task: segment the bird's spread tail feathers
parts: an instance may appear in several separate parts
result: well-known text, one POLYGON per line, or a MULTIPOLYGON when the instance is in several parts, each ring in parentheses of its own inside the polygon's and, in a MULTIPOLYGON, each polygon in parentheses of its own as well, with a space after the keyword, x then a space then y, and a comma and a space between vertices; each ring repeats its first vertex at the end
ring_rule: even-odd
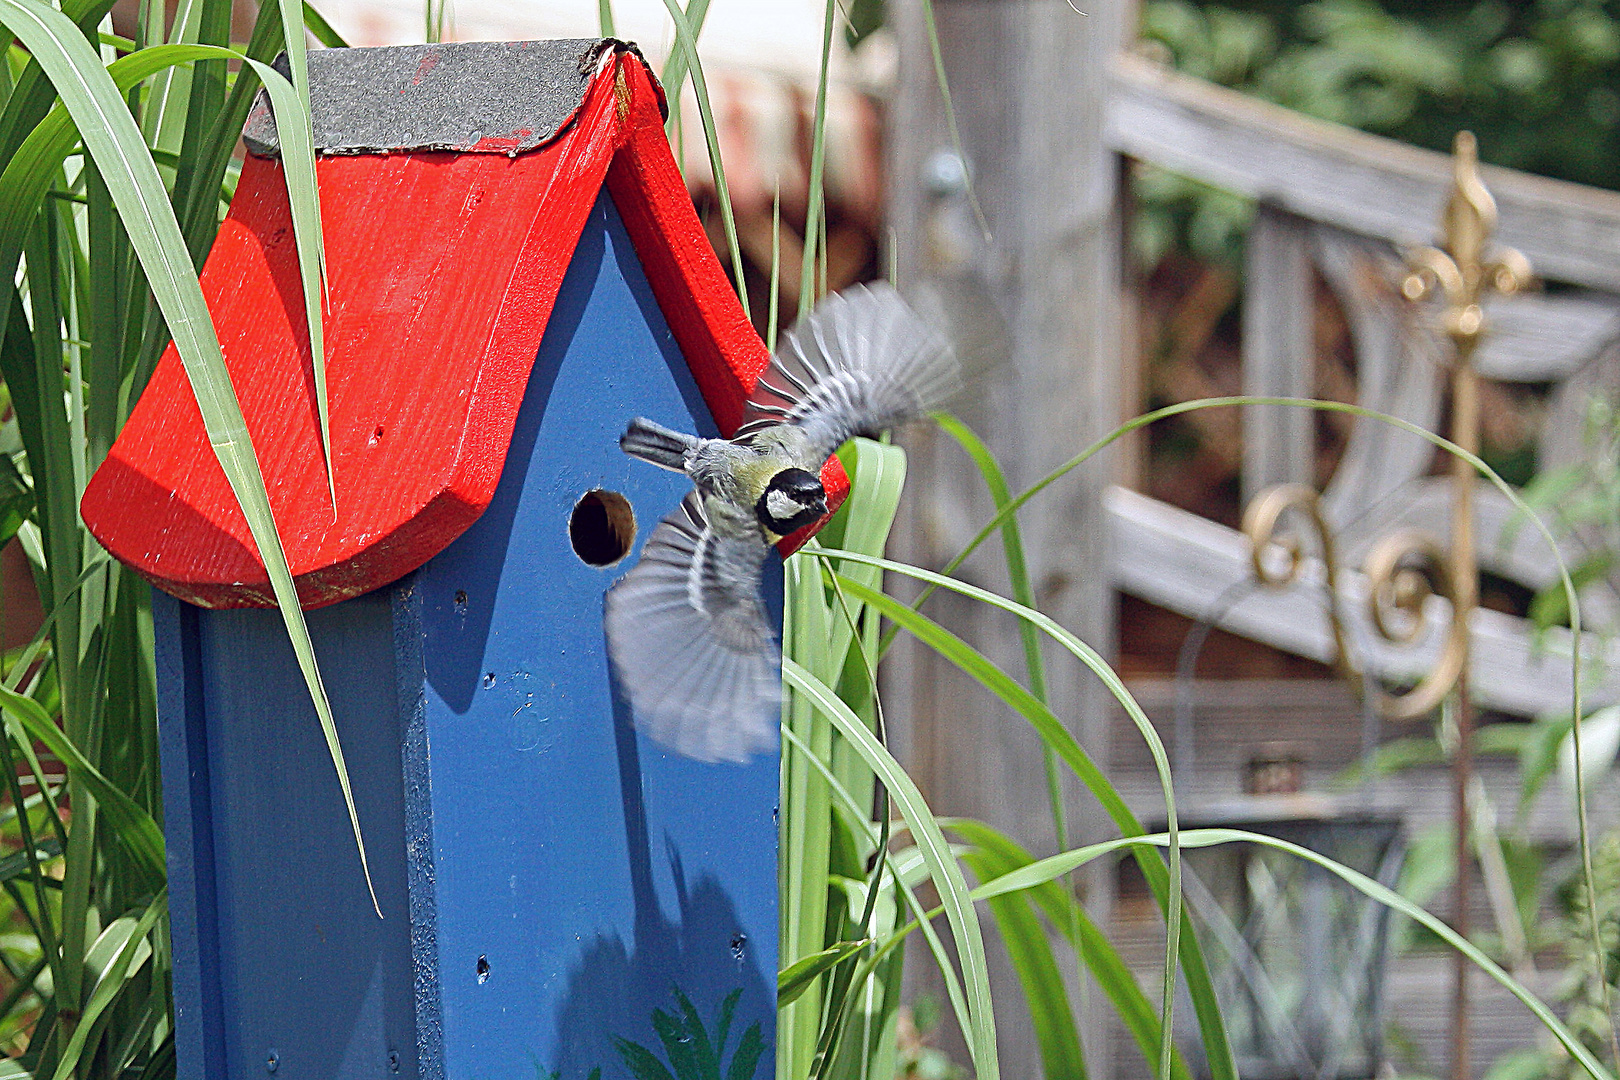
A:
POLYGON ((665 427, 645 418, 638 417, 631 420, 620 440, 621 449, 629 455, 657 466, 677 472, 685 472, 686 453, 697 446, 698 440, 694 437, 665 427))

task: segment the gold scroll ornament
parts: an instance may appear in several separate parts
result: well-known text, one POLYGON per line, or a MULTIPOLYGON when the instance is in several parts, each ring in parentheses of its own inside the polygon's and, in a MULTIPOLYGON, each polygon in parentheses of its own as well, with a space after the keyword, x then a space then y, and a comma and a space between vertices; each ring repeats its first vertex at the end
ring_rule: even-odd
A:
MULTIPOLYGON (((1394 693, 1365 678, 1347 646, 1344 620, 1340 610, 1334 538, 1316 491, 1301 484, 1283 484, 1264 490, 1247 506, 1242 527, 1251 542, 1253 578, 1266 587, 1283 588, 1296 582, 1304 563, 1305 543, 1297 524, 1303 520, 1322 557, 1337 670, 1358 693, 1371 692, 1378 712, 1391 721, 1410 721, 1429 715, 1457 685, 1468 665, 1470 617, 1479 600, 1473 514, 1474 466, 1455 455, 1452 459, 1452 543, 1449 549, 1419 530, 1401 530, 1379 540, 1365 560, 1367 617, 1381 638, 1396 646, 1412 645, 1422 635, 1424 604, 1436 593, 1451 603, 1451 614, 1437 664, 1411 688, 1394 693)), ((1459 132, 1454 145, 1454 182, 1442 219, 1443 247, 1423 247, 1407 253, 1402 293, 1414 305, 1436 297, 1442 302, 1439 325, 1452 342, 1452 441, 1471 455, 1479 452, 1478 377, 1472 357, 1487 327, 1481 302, 1487 294, 1508 295, 1527 287, 1532 280, 1528 261, 1517 250, 1490 246, 1498 215, 1495 203, 1479 176, 1476 141, 1470 132, 1459 132)))

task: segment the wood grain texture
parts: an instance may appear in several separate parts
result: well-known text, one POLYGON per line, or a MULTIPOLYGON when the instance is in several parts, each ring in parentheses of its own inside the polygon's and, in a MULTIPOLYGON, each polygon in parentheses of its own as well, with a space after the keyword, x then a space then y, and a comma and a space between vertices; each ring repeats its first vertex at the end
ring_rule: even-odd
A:
MULTIPOLYGON (((1204 617, 1227 589, 1250 579, 1249 542, 1240 532, 1118 487, 1107 490, 1104 501, 1113 538, 1110 577, 1117 588, 1195 619, 1204 617)), ((1568 706, 1571 695, 1568 632, 1553 629, 1543 647, 1534 644, 1525 620, 1479 608, 1471 621, 1473 639, 1469 687, 1481 706, 1526 716, 1568 706)), ((1258 590, 1233 607, 1219 625, 1226 630, 1294 654, 1325 662, 1331 659, 1332 641, 1325 615, 1320 565, 1308 565, 1298 584, 1285 590, 1258 590)), ((1357 571, 1340 569, 1340 594, 1352 644, 1372 672, 1390 680, 1414 680, 1433 666, 1450 606, 1437 597, 1425 606, 1426 637, 1415 647, 1401 650, 1381 643, 1367 618, 1365 578, 1357 571)), ((1585 689, 1585 701, 1593 706, 1620 701, 1620 646, 1588 634, 1590 655, 1603 657, 1587 669, 1606 672, 1585 689)))
MULTIPOLYGON (((1450 157, 1318 120, 1167 69, 1139 57, 1122 54, 1113 66, 1108 104, 1107 139, 1117 151, 1224 189, 1266 201, 1307 218, 1399 244, 1431 243, 1451 179, 1450 157)), ((1520 249, 1542 277, 1599 288, 1620 290, 1620 194, 1500 168, 1484 167, 1481 172, 1501 211, 1498 242, 1520 249)))
MULTIPOLYGON (((1247 239, 1242 321, 1242 393, 1252 396, 1314 397, 1314 304, 1308 223, 1268 205, 1262 205, 1247 239)), ((1312 483, 1315 457, 1314 416, 1303 410, 1250 405, 1243 408, 1243 496, 1246 501, 1265 488, 1282 483, 1312 483)))
MULTIPOLYGON (((1178 694, 1188 696, 1197 744, 1194 770, 1177 776, 1178 797, 1189 807, 1223 804, 1229 808, 1240 795, 1246 759, 1263 744, 1281 742, 1297 745, 1306 754, 1306 788, 1314 799, 1341 798, 1340 806, 1352 812, 1371 809, 1403 819, 1409 837, 1420 837, 1450 825, 1452 812, 1449 767, 1444 763, 1411 767, 1351 792, 1335 792, 1335 779, 1362 751, 1363 735, 1359 704, 1338 680, 1197 680, 1179 688, 1173 679, 1132 680, 1130 689, 1167 744, 1173 746, 1178 694)), ((1393 956, 1386 978, 1387 1012, 1431 1062, 1445 1062, 1448 1051, 1450 962, 1443 954, 1420 951, 1393 956)), ((1472 1024, 1479 1058, 1488 1061, 1533 1041, 1543 1029, 1520 1003, 1483 978, 1475 988, 1472 1024)), ((1145 818, 1163 814, 1157 775, 1139 732, 1120 709, 1114 717, 1110 776, 1129 805, 1145 818)), ((1110 937, 1144 986, 1151 986, 1162 961, 1163 920, 1137 885, 1117 909, 1110 937)), ((1533 842, 1568 851, 1576 839, 1567 789, 1555 782, 1547 784, 1522 813, 1517 825, 1533 842)), ((1520 801, 1520 769, 1514 755, 1482 756, 1477 773, 1483 792, 1501 819, 1513 814, 1520 801)), ((1620 786, 1612 774, 1588 793, 1596 832, 1612 827, 1620 807, 1620 786)), ((1121 1080, 1151 1080, 1154 1073, 1119 1027, 1121 1080)), ((1417 732, 1386 724, 1376 734, 1380 743, 1417 732)), ((1476 925, 1489 925, 1491 916, 1477 888, 1476 925)), ((1531 987, 1544 995, 1559 974, 1545 971, 1531 987)), ((1444 895, 1430 904, 1444 908, 1444 895)))
POLYGON ((1475 354, 1475 365, 1483 377, 1527 383, 1566 380, 1620 340, 1620 298, 1608 293, 1582 290, 1552 295, 1533 293, 1489 298, 1483 305, 1489 330, 1475 354))
MULTIPOLYGON (((596 76, 563 136, 537 151, 513 156, 441 152, 323 157, 318 161, 329 275, 326 339, 336 513, 326 493, 307 333, 280 163, 250 157, 202 279, 304 607, 319 607, 375 589, 422 564, 477 520, 495 490, 529 372, 585 216, 609 176, 650 281, 711 408, 728 433, 740 419, 744 398, 766 358, 702 232, 662 133, 662 95, 635 56, 619 55, 596 76)), ((179 359, 171 347, 81 503, 85 522, 108 550, 160 587, 200 607, 273 605, 266 572, 208 440, 179 359)), ((835 506, 848 486, 835 460, 825 473, 835 506)))
MULTIPOLYGON (((504 470, 485 514, 405 581, 311 613, 308 625, 339 723, 384 919, 372 913, 331 762, 277 611, 200 609, 161 595, 154 600, 166 831, 169 840, 179 1075, 204 1080, 267 1075, 325 1080, 471 1080, 554 1076, 633 1080, 614 1038, 630 1040, 665 1058, 656 1011, 679 1015, 675 987, 692 1002, 712 1038, 723 1001, 737 994, 725 1064, 748 1038, 768 1062, 774 1046, 777 904, 775 813, 778 761, 768 753, 743 766, 692 762, 643 739, 610 673, 601 621, 603 594, 635 563, 636 549, 612 566, 590 566, 573 552, 567 523, 577 498, 598 487, 618 492, 634 507, 638 545, 679 502, 687 480, 623 455, 615 440, 629 414, 714 436, 718 431, 608 196, 590 208, 521 398, 504 470)), ((780 560, 766 565, 770 620, 780 622, 780 560)))
MULTIPOLYGON (((899 286, 921 302, 930 294, 970 373, 970 388, 951 407, 994 451, 1015 491, 1031 484, 1119 423, 1122 394, 1121 230, 1117 159, 1101 139, 1108 69, 1135 17, 1128 0, 1080 3, 1084 17, 1063 0, 943 0, 932 5, 967 164, 989 228, 981 229, 965 192, 935 182, 937 156, 953 151, 920 2, 908 0, 890 7, 900 46, 900 77, 890 125, 890 206, 899 286)), ((1028 725, 941 657, 901 637, 885 676, 885 703, 897 752, 938 813, 980 817, 1046 855, 1056 838, 1038 738, 1028 725)), ((1026 506, 1018 515, 1038 606, 1106 655, 1114 650, 1114 595, 1108 582, 1099 492, 1119 466, 1118 453, 1102 453, 1026 506)), ((937 568, 958 551, 995 509, 976 470, 948 438, 925 430, 906 444, 913 457, 893 548, 905 561, 937 568)), ((1058 651, 1049 654, 1048 689, 1053 710, 1099 758, 1105 746, 1108 692, 1079 664, 1058 651)), ((1002 1072, 1011 1078, 1041 1075, 1038 1047, 1014 975, 992 933, 990 954, 1002 1072)), ((1024 665, 1014 620, 982 605, 940 592, 925 610, 1022 680, 1024 665)), ((1070 1000, 1084 1003, 1086 1070, 1093 1078, 1110 1075, 1099 1019, 1107 998, 1075 985, 1070 1000)), ((1070 845, 1110 831, 1090 796, 1073 783, 1063 790, 1070 845)), ((1006 591, 999 541, 991 540, 961 571, 968 581, 1006 591)), ((932 960, 923 955, 907 966, 907 979, 939 991, 932 960)), ((1086 893, 1098 918, 1106 918, 1107 888, 1098 876, 1086 893)))

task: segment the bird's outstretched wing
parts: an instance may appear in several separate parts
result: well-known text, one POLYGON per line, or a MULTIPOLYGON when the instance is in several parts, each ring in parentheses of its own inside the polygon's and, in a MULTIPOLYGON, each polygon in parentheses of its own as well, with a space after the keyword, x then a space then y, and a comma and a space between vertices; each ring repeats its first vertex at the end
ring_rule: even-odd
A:
POLYGON ((781 696, 780 654, 760 597, 761 565, 768 549, 762 540, 724 538, 710 528, 696 490, 652 532, 635 567, 606 594, 605 628, 615 671, 632 708, 636 724, 652 738, 686 756, 705 761, 746 761, 752 754, 773 747, 778 734, 781 696))
POLYGON ((817 461, 823 460, 852 435, 875 433, 943 405, 960 387, 959 366, 946 340, 924 323, 892 287, 883 283, 852 287, 826 298, 788 334, 749 398, 749 421, 738 431, 739 435, 776 423, 795 424, 808 435, 817 461))

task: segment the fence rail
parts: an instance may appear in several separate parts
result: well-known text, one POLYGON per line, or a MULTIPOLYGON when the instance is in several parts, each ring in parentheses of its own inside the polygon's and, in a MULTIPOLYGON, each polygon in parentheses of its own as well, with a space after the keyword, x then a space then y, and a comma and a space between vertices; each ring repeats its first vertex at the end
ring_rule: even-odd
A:
MULTIPOLYGON (((1451 181, 1450 157, 1309 117, 1170 70, 1138 56, 1124 54, 1115 62, 1104 136, 1115 151, 1311 219, 1395 244, 1428 243, 1451 181)), ((1620 194, 1489 166, 1481 171, 1501 210, 1500 242, 1521 250, 1544 278, 1620 292, 1620 194)))

